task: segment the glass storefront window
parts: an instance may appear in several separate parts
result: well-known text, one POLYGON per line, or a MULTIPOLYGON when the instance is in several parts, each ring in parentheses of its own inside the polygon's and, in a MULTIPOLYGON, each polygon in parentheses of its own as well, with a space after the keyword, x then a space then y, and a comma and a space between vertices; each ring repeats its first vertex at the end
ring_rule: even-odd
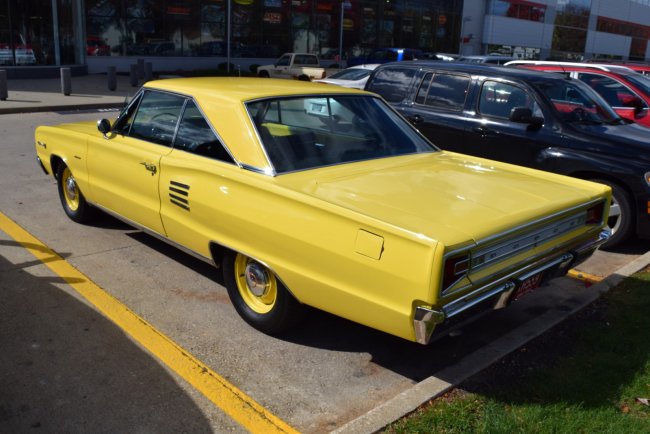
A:
MULTIPOLYGON (((344 57, 361 55, 386 47, 418 48, 427 51, 454 52, 458 50, 458 32, 460 25, 461 1, 451 0, 231 0, 231 38, 230 53, 232 57, 277 57, 284 52, 299 51, 314 53, 333 61, 340 59, 339 46, 340 31, 343 30, 344 57), (345 8, 341 23, 341 7, 345 8)), ((87 26, 86 44, 88 56, 117 55, 142 56, 227 56, 227 34, 228 0, 84 0, 87 26)))
POLYGON ((540 60, 540 48, 524 47, 520 46, 508 45, 502 45, 488 44, 488 53, 497 55, 508 56, 518 59, 527 60, 540 60))
POLYGON ((28 1, 6 0, 0 0, 0 65, 8 66, 51 65, 55 64, 52 7, 51 0, 34 0, 28 1))
POLYGON ((632 37, 629 55, 629 58, 633 60, 644 60, 646 52, 648 39, 650 39, 650 26, 618 20, 610 18, 599 16, 597 20, 597 25, 596 27, 599 32, 603 32, 632 37))
POLYGON ((490 12, 493 15, 513 18, 538 22, 543 22, 545 17, 547 7, 545 4, 524 0, 493 0, 491 5, 490 12))

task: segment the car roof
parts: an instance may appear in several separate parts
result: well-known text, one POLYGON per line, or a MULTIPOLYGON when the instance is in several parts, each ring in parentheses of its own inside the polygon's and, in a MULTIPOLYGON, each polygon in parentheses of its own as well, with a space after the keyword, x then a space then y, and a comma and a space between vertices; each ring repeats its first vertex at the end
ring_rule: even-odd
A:
POLYGON ((172 78, 147 82, 142 88, 147 89, 155 89, 177 93, 193 97, 225 143, 237 161, 248 166, 264 170, 268 169, 268 161, 260 145, 248 128, 236 127, 252 121, 243 105, 244 102, 273 97, 298 96, 320 96, 345 94, 374 96, 365 91, 337 86, 326 86, 322 84, 303 81, 252 77, 246 78, 224 77, 200 77, 198 78, 172 78))
POLYGON ((520 60, 516 60, 507 63, 506 66, 549 66, 574 69, 579 68, 597 70, 622 74, 633 73, 634 71, 630 68, 626 66, 620 65, 589 63, 570 62, 550 61, 520 60))
POLYGON ((480 60, 489 59, 495 59, 500 60, 509 59, 513 59, 515 58, 511 56, 499 55, 469 55, 467 56, 460 56, 459 59, 482 59, 480 60))
POLYGON ((443 62, 432 60, 416 60, 412 61, 392 62, 384 64, 377 68, 376 71, 389 67, 422 68, 427 68, 441 70, 445 70, 451 72, 458 72, 475 75, 488 75, 494 77, 500 77, 527 81, 544 80, 564 80, 567 79, 557 74, 522 68, 509 68, 498 65, 481 63, 459 62, 443 62))
POLYGON ((164 90, 193 96, 198 99, 227 100, 233 102, 241 102, 270 97, 302 95, 306 94, 363 93, 362 91, 342 88, 328 88, 326 93, 321 85, 304 81, 261 78, 252 77, 248 78, 216 77, 199 77, 197 78, 177 78, 158 80, 147 82, 144 87, 164 90))

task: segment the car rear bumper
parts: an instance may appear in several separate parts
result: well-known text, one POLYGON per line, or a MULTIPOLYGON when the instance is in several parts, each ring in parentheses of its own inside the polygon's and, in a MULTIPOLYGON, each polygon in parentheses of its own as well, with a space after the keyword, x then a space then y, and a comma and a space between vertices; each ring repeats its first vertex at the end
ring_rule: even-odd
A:
POLYGON ((611 229, 605 228, 596 236, 573 245, 563 253, 545 257, 516 269, 496 281, 480 287, 445 305, 439 309, 432 309, 421 306, 416 307, 413 320, 416 342, 427 345, 431 340, 434 331, 445 329, 472 319, 487 310, 503 308, 520 295, 526 294, 522 290, 526 282, 534 278, 539 277, 541 283, 566 274, 570 268, 580 263, 586 259, 611 236, 611 229))

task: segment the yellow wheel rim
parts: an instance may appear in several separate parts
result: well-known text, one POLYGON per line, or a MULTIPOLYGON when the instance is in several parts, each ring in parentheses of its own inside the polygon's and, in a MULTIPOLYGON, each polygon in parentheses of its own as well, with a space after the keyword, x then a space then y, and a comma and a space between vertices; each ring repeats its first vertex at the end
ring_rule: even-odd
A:
POLYGON ((63 172, 61 181, 63 188, 63 190, 66 206, 73 212, 77 210, 79 206, 79 191, 74 178, 68 167, 66 167, 63 172))
POLYGON ((278 291, 278 283, 273 273, 263 265, 241 254, 237 254, 234 264, 237 288, 246 305, 255 312, 261 314, 266 314, 272 310, 276 302, 278 291))

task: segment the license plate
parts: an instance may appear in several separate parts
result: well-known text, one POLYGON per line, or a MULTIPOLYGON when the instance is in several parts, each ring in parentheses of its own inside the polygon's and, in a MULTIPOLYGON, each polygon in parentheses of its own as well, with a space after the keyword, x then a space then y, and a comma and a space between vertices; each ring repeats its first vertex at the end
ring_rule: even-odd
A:
POLYGON ((540 272, 524 280, 515 291, 511 295, 510 301, 514 301, 535 290, 540 287, 543 280, 543 272, 540 272))

